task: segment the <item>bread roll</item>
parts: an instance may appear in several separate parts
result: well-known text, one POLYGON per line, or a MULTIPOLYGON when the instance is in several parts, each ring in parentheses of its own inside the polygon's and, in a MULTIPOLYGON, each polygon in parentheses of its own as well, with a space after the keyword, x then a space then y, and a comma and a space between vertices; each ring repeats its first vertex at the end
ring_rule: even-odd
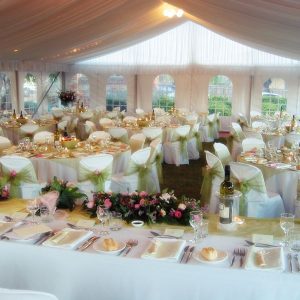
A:
POLYGON ((108 251, 113 251, 118 250, 118 246, 119 248, 118 242, 111 238, 105 238, 102 243, 105 250, 108 251))
POLYGON ((263 251, 259 251, 255 253, 255 262, 258 267, 265 267, 266 265, 265 259, 264 257, 264 253, 263 251))
POLYGON ((202 257, 203 257, 207 260, 212 261, 217 259, 218 257, 218 253, 216 249, 212 247, 206 247, 208 248, 203 248, 200 253, 202 257))

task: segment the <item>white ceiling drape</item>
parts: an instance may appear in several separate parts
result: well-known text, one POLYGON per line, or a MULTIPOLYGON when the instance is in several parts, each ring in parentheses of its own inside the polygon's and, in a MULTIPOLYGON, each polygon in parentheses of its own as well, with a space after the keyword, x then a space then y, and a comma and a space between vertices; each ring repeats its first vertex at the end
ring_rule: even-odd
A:
POLYGON ((184 9, 186 13, 184 18, 167 18, 163 15, 163 11, 167 4, 160 0, 43 0, 2 0, 0 4, 0 39, 1 43, 0 52, 0 66, 19 67, 29 62, 39 63, 73 63, 85 59, 109 53, 148 39, 172 28, 189 19, 231 39, 265 51, 300 60, 300 0, 227 0, 168 0, 168 3, 184 9))

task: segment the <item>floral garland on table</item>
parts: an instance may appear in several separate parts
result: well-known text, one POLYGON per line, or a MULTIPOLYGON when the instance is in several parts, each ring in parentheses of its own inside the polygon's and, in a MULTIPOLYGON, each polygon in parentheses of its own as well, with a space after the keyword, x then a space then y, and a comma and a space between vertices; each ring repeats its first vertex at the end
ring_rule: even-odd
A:
POLYGON ((54 177, 53 181, 49 183, 43 188, 41 189, 42 193, 46 193, 50 191, 57 191, 59 192, 59 196, 57 206, 57 208, 68 209, 71 211, 75 208, 76 202, 76 200, 82 200, 86 201, 88 197, 87 196, 86 194, 80 192, 78 187, 77 187, 72 183, 70 182, 57 179, 57 177, 54 177))
POLYGON ((61 102, 61 103, 63 106, 67 106, 68 104, 73 102, 76 101, 76 93, 77 92, 69 90, 71 91, 62 91, 58 93, 58 97, 60 98, 61 102))
POLYGON ((183 196, 180 200, 174 195, 173 191, 154 194, 149 194, 143 191, 142 192, 124 193, 105 193, 101 192, 95 193, 92 200, 83 201, 83 209, 89 212, 92 217, 96 217, 96 210, 98 205, 104 205, 111 211, 120 212, 125 221, 129 222, 133 220, 141 220, 147 223, 165 223, 172 224, 189 225, 189 215, 190 211, 197 209, 200 203, 195 199, 190 199, 183 196))

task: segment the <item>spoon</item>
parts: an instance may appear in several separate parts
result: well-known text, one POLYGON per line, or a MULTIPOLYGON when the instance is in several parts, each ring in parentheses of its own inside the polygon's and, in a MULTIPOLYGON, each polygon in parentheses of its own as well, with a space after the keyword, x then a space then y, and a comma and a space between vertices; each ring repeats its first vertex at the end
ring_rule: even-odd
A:
POLYGON ((261 247, 281 247, 279 246, 269 244, 261 243, 257 243, 247 240, 244 241, 250 246, 261 247))
POLYGON ((132 239, 130 241, 129 239, 126 243, 127 250, 125 251, 124 256, 128 256, 127 255, 131 250, 133 247, 138 245, 138 240, 132 239))
POLYGON ((178 239, 178 237, 170 235, 160 234, 156 232, 152 231, 150 231, 151 234, 156 237, 159 237, 172 238, 178 239))

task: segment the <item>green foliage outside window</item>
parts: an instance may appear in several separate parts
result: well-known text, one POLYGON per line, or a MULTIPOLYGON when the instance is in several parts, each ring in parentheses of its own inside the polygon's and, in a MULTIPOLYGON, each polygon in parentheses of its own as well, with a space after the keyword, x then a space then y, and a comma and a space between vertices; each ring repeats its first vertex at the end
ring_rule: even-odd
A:
POLYGON ((221 116, 231 116, 232 112, 232 104, 228 97, 224 96, 210 96, 208 100, 208 107, 209 114, 216 113, 218 113, 219 112, 221 116))
POLYGON ((271 96, 266 95, 262 96, 262 114, 267 115, 265 114, 273 115, 276 111, 280 111, 281 107, 285 112, 287 105, 287 98, 278 96, 271 96))

